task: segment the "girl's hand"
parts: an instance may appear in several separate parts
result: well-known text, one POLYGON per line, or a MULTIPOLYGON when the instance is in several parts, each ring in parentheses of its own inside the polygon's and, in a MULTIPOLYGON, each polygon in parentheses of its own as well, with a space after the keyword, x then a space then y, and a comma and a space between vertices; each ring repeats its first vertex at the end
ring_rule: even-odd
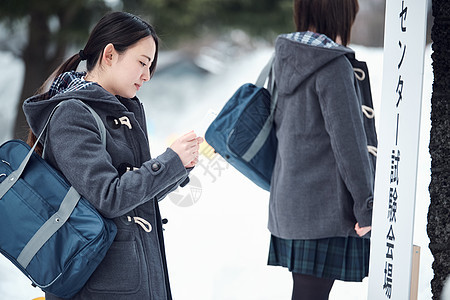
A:
POLYGON ((203 142, 203 137, 197 137, 195 133, 191 131, 182 136, 175 141, 170 147, 173 151, 177 153, 181 160, 183 164, 186 168, 191 168, 195 166, 198 162, 199 148, 199 144, 203 142))
POLYGON ((195 159, 187 165, 186 164, 185 168, 193 168, 198 162, 198 158, 195 159))
POLYGON ((371 231, 371 226, 363 227, 361 228, 358 223, 356 223, 354 228, 357 234, 361 237, 365 235, 370 231, 371 231))

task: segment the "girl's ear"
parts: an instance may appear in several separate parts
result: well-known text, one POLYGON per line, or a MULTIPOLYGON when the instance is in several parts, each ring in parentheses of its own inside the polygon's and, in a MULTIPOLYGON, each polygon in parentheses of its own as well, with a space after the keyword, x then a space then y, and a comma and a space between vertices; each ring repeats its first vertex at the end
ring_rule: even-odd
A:
POLYGON ((110 43, 106 45, 103 52, 102 59, 101 59, 106 65, 111 66, 113 62, 114 59, 116 59, 118 54, 114 47, 115 46, 111 43, 110 43))

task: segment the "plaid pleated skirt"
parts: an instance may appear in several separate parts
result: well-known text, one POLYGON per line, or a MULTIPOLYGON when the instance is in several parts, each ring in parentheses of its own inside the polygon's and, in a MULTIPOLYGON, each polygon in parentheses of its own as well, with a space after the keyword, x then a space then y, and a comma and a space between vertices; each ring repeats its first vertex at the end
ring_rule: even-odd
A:
POLYGON ((268 265, 287 267, 291 272, 315 276, 316 277, 347 281, 359 282, 368 276, 370 247, 370 240, 365 238, 349 237, 336 237, 312 240, 292 240, 279 238, 272 235, 270 245, 268 265))

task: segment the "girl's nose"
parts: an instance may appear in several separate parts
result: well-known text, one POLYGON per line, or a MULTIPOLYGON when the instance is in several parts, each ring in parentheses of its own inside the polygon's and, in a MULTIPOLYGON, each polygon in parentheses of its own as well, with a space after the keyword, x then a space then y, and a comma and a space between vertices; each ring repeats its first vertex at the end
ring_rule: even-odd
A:
POLYGON ((149 68, 145 68, 145 70, 143 74, 142 75, 142 79, 145 81, 149 81, 150 79, 150 70, 149 68))

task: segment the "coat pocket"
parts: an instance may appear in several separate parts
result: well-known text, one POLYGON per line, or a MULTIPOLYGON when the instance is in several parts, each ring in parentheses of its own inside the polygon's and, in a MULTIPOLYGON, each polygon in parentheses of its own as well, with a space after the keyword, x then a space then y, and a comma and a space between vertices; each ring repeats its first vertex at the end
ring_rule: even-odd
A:
POLYGON ((89 280, 87 284, 87 290, 93 293, 127 294, 133 294, 139 291, 141 287, 142 277, 142 271, 143 253, 139 244, 135 241, 115 241, 110 248, 105 258, 89 280))

